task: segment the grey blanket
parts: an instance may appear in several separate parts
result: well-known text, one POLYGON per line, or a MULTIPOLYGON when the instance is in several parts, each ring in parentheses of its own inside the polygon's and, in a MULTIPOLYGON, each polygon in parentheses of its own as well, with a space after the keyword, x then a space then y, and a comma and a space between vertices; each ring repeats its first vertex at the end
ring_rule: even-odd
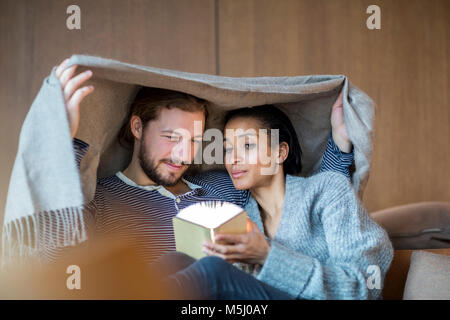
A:
MULTIPOLYGON (((345 122, 349 136, 354 145, 355 170, 351 180, 361 196, 368 177, 372 147, 372 133, 374 113, 374 103, 364 92, 352 85, 344 75, 321 75, 286 77, 227 77, 183 72, 137 65, 87 55, 72 55, 69 65, 79 64, 78 72, 90 68, 95 75, 90 81, 95 87, 94 93, 87 97, 81 106, 81 122, 77 137, 89 143, 90 147, 78 170, 75 160, 64 103, 62 89, 55 74, 56 66, 45 80, 25 120, 21 131, 18 150, 9 186, 2 237, 3 262, 11 254, 18 255, 35 254, 35 247, 24 245, 26 238, 35 233, 38 222, 34 213, 58 210, 59 214, 55 222, 59 224, 58 234, 54 235, 56 246, 73 245, 86 239, 81 210, 82 206, 93 198, 97 178, 109 175, 124 169, 131 155, 117 143, 117 135, 133 99, 140 86, 158 87, 186 92, 209 101, 209 119, 206 127, 221 127, 221 121, 225 111, 240 107, 267 104, 275 104, 287 113, 295 126, 303 152, 303 175, 310 175, 320 167, 322 157, 331 128, 330 121, 331 107, 343 89, 343 105, 345 122)), ((207 165, 202 165, 200 170, 208 169, 207 165)))

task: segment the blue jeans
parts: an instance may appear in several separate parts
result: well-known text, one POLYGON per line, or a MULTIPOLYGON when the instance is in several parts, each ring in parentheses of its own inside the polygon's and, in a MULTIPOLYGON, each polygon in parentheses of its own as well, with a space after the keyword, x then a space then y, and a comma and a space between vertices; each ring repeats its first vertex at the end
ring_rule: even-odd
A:
POLYGON ((209 256, 196 260, 185 254, 178 252, 174 252, 163 255, 156 263, 165 286, 175 295, 170 298, 179 299, 202 299, 246 300, 258 300, 262 299, 285 300, 292 299, 288 294, 257 279, 253 276, 239 269, 222 259, 217 257, 209 256))

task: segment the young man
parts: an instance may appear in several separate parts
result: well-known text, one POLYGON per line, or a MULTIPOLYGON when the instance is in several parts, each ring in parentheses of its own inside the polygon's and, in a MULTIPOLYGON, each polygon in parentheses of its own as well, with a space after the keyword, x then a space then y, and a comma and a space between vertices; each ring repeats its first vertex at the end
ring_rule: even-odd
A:
MULTIPOLYGON (((200 201, 227 201, 244 206, 248 198, 248 192, 235 189, 226 172, 211 172, 192 177, 184 176, 202 142, 202 134, 197 135, 194 124, 201 123, 203 133, 206 116, 206 106, 205 101, 181 92, 152 88, 142 88, 132 104, 129 118, 120 133, 120 139, 132 148, 132 160, 125 170, 109 177, 98 179, 94 200, 86 206, 83 212, 89 237, 113 233, 118 236, 137 244, 137 250, 141 252, 146 261, 151 262, 166 252, 176 250, 172 226, 172 219, 180 209, 200 201)), ((56 73, 64 92, 67 112, 77 160, 81 161, 88 148, 87 144, 75 138, 79 124, 79 107, 82 100, 95 89, 91 86, 81 87, 92 75, 90 69, 74 77, 76 65, 66 69, 67 59, 58 66, 56 73)), ((330 170, 342 172, 349 177, 348 168, 353 160, 352 146, 347 136, 343 119, 341 95, 332 110, 332 135, 329 139, 321 170, 330 170)), ((63 249, 46 245, 48 240, 43 232, 39 237, 43 246, 45 259, 54 260, 61 254, 63 249)), ((56 228, 48 224, 45 228, 56 228)))

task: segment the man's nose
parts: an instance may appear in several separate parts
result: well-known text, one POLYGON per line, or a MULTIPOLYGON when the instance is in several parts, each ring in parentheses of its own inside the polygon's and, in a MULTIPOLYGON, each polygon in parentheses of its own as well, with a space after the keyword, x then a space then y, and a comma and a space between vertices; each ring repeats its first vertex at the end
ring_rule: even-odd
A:
POLYGON ((172 161, 176 163, 190 164, 192 160, 192 153, 191 146, 187 143, 183 141, 180 141, 172 150, 172 161))

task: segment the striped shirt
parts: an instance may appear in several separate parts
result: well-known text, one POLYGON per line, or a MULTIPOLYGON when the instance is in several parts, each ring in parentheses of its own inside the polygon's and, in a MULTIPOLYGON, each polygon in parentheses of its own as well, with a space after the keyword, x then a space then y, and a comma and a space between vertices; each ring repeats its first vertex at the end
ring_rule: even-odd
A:
POLYGON ((353 162, 353 150, 349 153, 340 152, 342 151, 339 148, 334 142, 331 133, 328 138, 327 148, 324 154, 319 172, 330 171, 338 172, 344 174, 348 178, 350 178, 350 167, 353 162))
MULTIPOLYGON (((89 236, 98 235, 108 235, 112 234, 137 245, 136 249, 149 264, 164 253, 176 250, 172 221, 173 217, 182 209, 192 204, 203 201, 227 201, 244 207, 249 198, 249 191, 235 189, 229 175, 224 171, 209 171, 193 176, 182 178, 191 190, 183 195, 174 195, 162 186, 139 186, 119 172, 114 175, 98 180, 94 199, 86 206, 83 213, 89 236)), ((348 168, 353 160, 353 154, 343 154, 334 143, 330 135, 320 171, 338 171, 349 177, 348 168)), ((89 145, 80 140, 74 138, 74 148, 78 165, 86 153, 89 145)), ((54 262, 64 249, 51 247, 53 248, 45 248, 44 258, 54 262)))

